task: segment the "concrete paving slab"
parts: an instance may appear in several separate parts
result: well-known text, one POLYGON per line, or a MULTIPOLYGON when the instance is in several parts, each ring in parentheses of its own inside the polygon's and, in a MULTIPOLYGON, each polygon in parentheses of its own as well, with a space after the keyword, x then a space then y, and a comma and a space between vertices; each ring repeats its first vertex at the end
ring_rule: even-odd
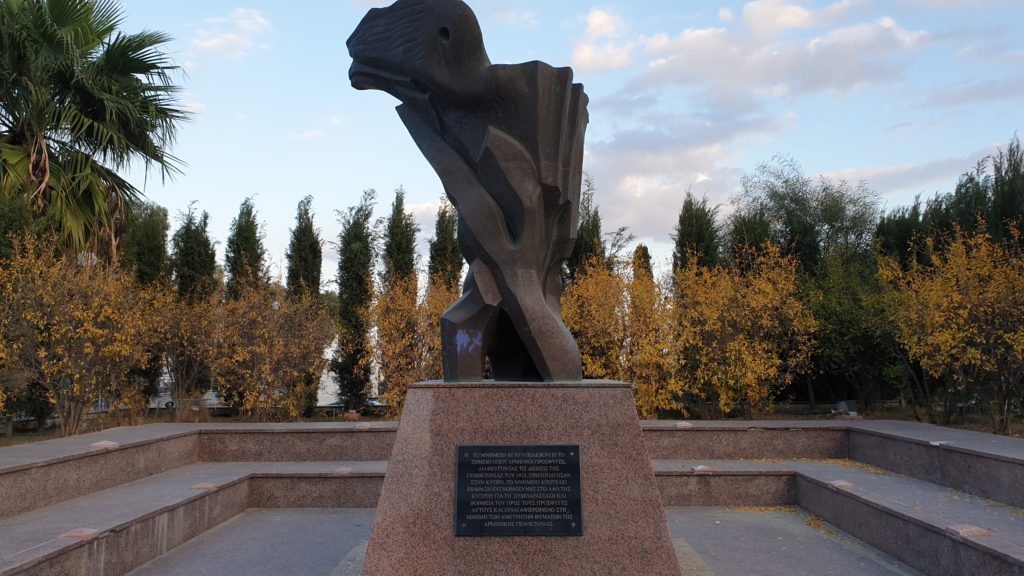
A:
MULTIPOLYGON (((747 509, 702 508, 665 508, 676 551, 687 567, 686 576, 839 576, 919 576, 920 573, 846 535, 831 526, 795 508, 747 509)), ((375 515, 375 509, 279 509, 271 510, 251 510, 131 572, 128 576, 275 576, 282 574, 305 576, 358 576, 375 515)))
MULTIPOLYGON (((0 472, 79 456, 102 450, 91 445, 109 442, 118 444, 121 449, 145 443, 200 433, 289 433, 307 431, 348 431, 395 432, 400 424, 394 421, 368 421, 364 422, 269 423, 247 423, 153 424, 141 426, 114 428, 99 432, 9 447, 0 449, 0 472)), ((909 440, 946 449, 965 451, 1024 463, 1024 439, 1004 437, 913 422, 895 421, 776 420, 770 421, 645 421, 641 423, 642 429, 651 431, 674 430, 682 432, 708 430, 830 430, 834 431, 857 430, 909 440)))
POLYGON ((145 426, 113 428, 104 431, 13 446, 0 449, 0 473, 21 469, 26 467, 52 463, 108 450, 114 444, 119 450, 150 442, 160 441, 196 433, 186 426, 166 425, 147 425, 145 426))
POLYGON ((878 420, 851 422, 849 428, 889 436, 895 438, 915 441, 946 449, 971 453, 978 455, 994 457, 1024 464, 1024 439, 990 434, 915 422, 878 420))
POLYGON ((721 431, 791 430, 840 430, 859 431, 932 446, 1024 463, 1024 439, 958 429, 911 421, 877 420, 844 421, 830 420, 783 420, 749 421, 724 420, 710 421, 679 421, 660 420, 656 421, 642 421, 643 430, 660 431, 678 430, 683 432, 708 430, 721 431))
POLYGON ((1014 557, 1024 557, 1024 508, 1015 507, 921 480, 891 473, 850 460, 730 460, 672 461, 658 460, 651 463, 656 474, 681 474, 736 473, 756 475, 766 472, 792 471, 820 483, 843 491, 884 508, 944 531, 948 526, 971 525, 988 531, 983 543, 987 546, 1014 557))
POLYGON ((147 517, 180 505, 203 494, 244 480, 253 475, 268 477, 279 475, 298 477, 382 476, 388 463, 375 461, 343 462, 271 462, 204 463, 188 466, 12 517, 0 519, 0 568, 22 564, 77 544, 79 540, 67 538, 66 534, 90 534, 97 537, 114 530, 126 527, 141 518, 147 517))
MULTIPOLYGON (((255 509, 244 513, 131 572, 129 576, 275 576, 286 574, 296 576, 327 576, 333 574, 355 550, 354 557, 359 559, 358 551, 369 538, 375 515, 375 509, 255 509)), ((338 572, 353 576, 359 572, 338 572)))
POLYGON ((292 433, 309 432, 395 432, 399 423, 395 421, 367 421, 363 422, 262 423, 202 423, 194 424, 180 423, 152 424, 140 426, 111 428, 103 431, 66 438, 60 438, 9 447, 0 448, 0 473, 27 467, 51 463, 107 450, 128 448, 148 443, 184 436, 200 434, 292 433))
POLYGON ((794 507, 752 508, 743 509, 687 507, 670 507, 665 509, 670 531, 674 539, 681 539, 699 556, 710 572, 717 576, 917 576, 921 573, 870 547, 824 522, 794 507))

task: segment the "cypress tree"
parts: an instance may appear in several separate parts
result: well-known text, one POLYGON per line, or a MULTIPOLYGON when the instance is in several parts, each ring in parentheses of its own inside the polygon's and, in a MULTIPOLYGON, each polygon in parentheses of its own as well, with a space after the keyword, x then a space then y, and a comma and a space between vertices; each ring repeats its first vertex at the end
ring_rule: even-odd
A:
POLYGON ((304 294, 319 295, 322 261, 322 243, 319 233, 314 224, 311 208, 312 196, 307 196, 298 205, 295 228, 291 230, 290 243, 286 254, 287 264, 287 291, 290 296, 299 296, 304 294))
POLYGON ((762 210, 755 207, 747 210, 741 210, 733 214, 730 220, 730 250, 733 260, 740 260, 745 250, 749 249, 758 250, 771 240, 771 224, 766 213, 762 210))
POLYGON ((370 380, 370 373, 367 365, 369 345, 369 327, 366 321, 366 310, 371 302, 373 290, 372 267, 374 254, 373 237, 371 225, 375 191, 369 190, 364 192, 359 204, 350 208, 340 218, 342 226, 339 238, 338 299, 339 345, 331 367, 339 385, 339 397, 347 398, 349 407, 360 407, 370 380))
POLYGON ((926 258, 925 247, 926 231, 922 219, 922 209, 919 197, 915 197, 913 204, 909 206, 902 206, 881 214, 877 228, 875 238, 878 248, 882 254, 897 258, 904 269, 909 269, 912 262, 916 261, 923 264, 926 258))
POLYGON ((168 270, 169 259, 167 245, 169 227, 168 214, 164 207, 150 203, 143 203, 135 206, 127 212, 125 236, 121 239, 121 265, 133 271, 137 281, 144 284, 152 283, 168 270))
POLYGON ((415 273, 416 255, 415 248, 416 234, 420 231, 412 214, 406 212, 404 207, 405 191, 400 186, 395 192, 391 213, 387 219, 384 232, 385 236, 382 255, 383 267, 382 284, 386 287, 395 281, 407 279, 415 273))
POLYGON ((673 271, 686 267, 691 256, 695 256, 699 266, 712 266, 718 262, 719 246, 719 232, 716 220, 718 207, 710 207, 706 196, 698 201, 688 190, 672 236, 675 243, 673 255, 673 271))
MULTIPOLYGON (((207 298, 216 292, 220 284, 214 244, 208 234, 208 215, 205 211, 198 217, 195 212, 194 206, 190 205, 188 212, 180 215, 181 224, 172 237, 171 271, 176 285, 179 298, 194 302, 207 298)), ((182 398, 192 390, 204 390, 210 387, 209 367, 182 350, 179 360, 180 366, 189 366, 186 373, 182 373, 177 376, 176 385, 183 388, 175 390, 175 399, 182 398), (186 362, 185 358, 193 358, 186 362)))
POLYGON ((1010 228, 1016 227, 1018 233, 1024 221, 1024 155, 1018 138, 1014 137, 1004 152, 1001 148, 992 159, 993 173, 990 225, 995 240, 1006 241, 1014 238, 1010 228))
POLYGON ((236 299, 240 296, 243 288, 259 286, 267 282, 268 278, 264 263, 265 253, 262 240, 263 236, 256 218, 256 212, 251 198, 246 198, 240 206, 238 217, 233 220, 225 249, 226 293, 229 298, 236 299))
POLYGON ((438 209, 435 224, 435 231, 434 238, 429 241, 429 251, 428 274, 431 280, 440 278, 448 287, 455 287, 461 279, 463 264, 464 260, 457 242, 457 216, 453 206, 445 200, 438 209))
POLYGON ((601 218, 597 207, 594 203, 593 199, 596 188, 595 182, 589 174, 584 176, 584 187, 581 196, 577 237, 570 257, 566 261, 567 280, 571 282, 583 268, 593 260, 605 261, 605 252, 601 237, 601 218))
POLYGON ((979 229, 980 224, 986 219, 991 212, 992 204, 992 178, 987 174, 986 159, 976 165, 975 169, 962 175, 957 184, 952 194, 946 197, 944 201, 946 212, 947 228, 941 232, 950 233, 955 224, 966 232, 973 232, 979 229))
POLYGON ((643 279, 649 281, 653 281, 653 271, 651 257, 648 247, 643 244, 639 244, 634 250, 631 263, 632 273, 634 281, 639 279, 643 279))
MULTIPOLYGON (((314 224, 311 206, 313 196, 308 196, 298 203, 295 228, 291 230, 289 246, 286 253, 287 266, 286 279, 288 297, 299 298, 307 295, 319 298, 322 260, 322 243, 319 233, 314 224)), ((302 412, 304 417, 312 417, 317 404, 320 373, 307 372, 305 376, 305 394, 302 412)))
MULTIPOLYGON (((168 270, 168 253, 167 244, 169 225, 167 210, 161 206, 150 203, 138 203, 128 207, 126 212, 124 236, 120 240, 120 263, 126 270, 130 270, 140 284, 149 284, 158 281, 168 270)), ((152 349, 146 368, 136 367, 128 375, 133 379, 140 378, 147 383, 143 391, 147 397, 154 397, 158 392, 158 383, 163 370, 162 355, 159 349, 152 349)))
POLYGON ((217 268, 215 247, 208 234, 208 215, 205 211, 197 217, 194 209, 191 205, 188 212, 180 216, 181 224, 172 237, 172 246, 171 267, 179 298, 202 299, 214 293, 217 287, 217 268))

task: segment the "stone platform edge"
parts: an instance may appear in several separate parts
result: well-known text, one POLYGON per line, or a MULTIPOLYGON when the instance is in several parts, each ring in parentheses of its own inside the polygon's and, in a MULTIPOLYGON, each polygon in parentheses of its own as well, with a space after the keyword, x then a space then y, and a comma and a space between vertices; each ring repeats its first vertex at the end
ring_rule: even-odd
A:
MULTIPOLYGON (((185 437, 228 434, 277 434, 332 432, 373 432, 396 433, 399 421, 375 421, 371 422, 254 423, 169 423, 115 428, 68 438, 61 438, 0 448, 0 475, 114 451, 123 450, 185 437)), ((988 458, 1024 466, 1024 439, 1002 437, 914 422, 882 420, 862 421, 792 420, 742 421, 662 420, 640 421, 643 432, 729 432, 776 431, 809 432, 820 431, 853 432, 988 458)), ((409 388, 466 388, 481 387, 479 383, 420 382, 409 388)), ((615 388, 629 385, 610 381, 587 381, 586 386, 615 388)), ((542 387, 548 384, 504 382, 496 384, 502 387, 542 387)), ((581 383, 551 383, 556 387, 581 387, 581 383)))

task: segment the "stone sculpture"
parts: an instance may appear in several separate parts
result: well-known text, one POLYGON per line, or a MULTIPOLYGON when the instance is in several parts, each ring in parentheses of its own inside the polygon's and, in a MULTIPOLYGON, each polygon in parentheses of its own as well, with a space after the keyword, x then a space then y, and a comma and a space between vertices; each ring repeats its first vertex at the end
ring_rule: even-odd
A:
POLYGON ((470 8, 460 0, 399 0, 387 8, 371 9, 346 43, 353 61, 349 74, 354 88, 383 90, 403 102, 396 109, 416 143, 439 176, 458 214, 458 242, 469 267, 461 299, 442 315, 441 327, 445 381, 475 381, 483 378, 485 358, 490 358, 495 380, 575 381, 582 378, 579 346, 560 318, 561 266, 571 252, 576 237, 588 99, 581 84, 573 84, 571 68, 554 68, 542 62, 492 66, 485 50, 479 23, 470 8))

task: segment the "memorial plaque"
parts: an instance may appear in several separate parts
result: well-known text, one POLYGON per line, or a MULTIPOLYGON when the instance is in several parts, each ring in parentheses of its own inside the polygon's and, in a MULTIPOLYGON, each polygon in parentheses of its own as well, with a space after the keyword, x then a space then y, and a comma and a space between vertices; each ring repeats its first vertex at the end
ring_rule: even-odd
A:
POLYGON ((582 514, 579 445, 574 445, 534 446, 458 446, 457 452, 455 536, 582 536, 582 514))

